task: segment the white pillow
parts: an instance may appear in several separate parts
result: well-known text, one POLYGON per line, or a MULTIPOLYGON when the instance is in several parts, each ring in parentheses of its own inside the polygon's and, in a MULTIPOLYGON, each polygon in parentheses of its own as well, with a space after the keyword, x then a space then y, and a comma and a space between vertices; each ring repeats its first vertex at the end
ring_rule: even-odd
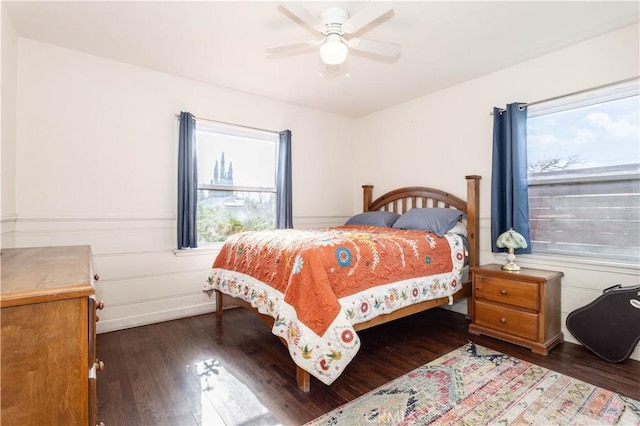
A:
POLYGON ((458 234, 463 236, 466 238, 468 237, 466 225, 461 221, 459 221, 447 232, 458 234))

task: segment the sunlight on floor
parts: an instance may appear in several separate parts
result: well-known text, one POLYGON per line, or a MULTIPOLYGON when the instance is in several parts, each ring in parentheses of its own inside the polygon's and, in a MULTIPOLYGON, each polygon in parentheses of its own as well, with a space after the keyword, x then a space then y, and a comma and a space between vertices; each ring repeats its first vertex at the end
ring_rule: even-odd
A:
POLYGON ((202 409, 201 416, 202 425, 224 425, 228 426, 253 424, 260 425, 275 425, 279 424, 248 387, 229 372, 216 360, 210 359, 195 363, 195 373, 200 380, 202 409))

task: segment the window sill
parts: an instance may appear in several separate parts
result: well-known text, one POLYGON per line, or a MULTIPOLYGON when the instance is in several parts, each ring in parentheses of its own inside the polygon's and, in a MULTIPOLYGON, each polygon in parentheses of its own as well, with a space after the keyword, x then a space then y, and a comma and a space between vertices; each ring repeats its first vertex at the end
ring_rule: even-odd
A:
POLYGON ((213 243, 200 247, 191 249, 173 249, 174 255, 178 257, 187 256, 203 256, 205 255, 210 256, 217 255, 224 243, 213 243))
MULTIPOLYGON (((601 259, 581 257, 576 257, 546 254, 521 254, 516 256, 516 263, 525 264, 534 268, 538 267, 542 269, 549 268, 558 268, 569 267, 577 269, 628 274, 638 274, 640 271, 640 264, 631 262, 618 261, 609 259, 601 259)), ((497 263, 506 262, 506 254, 502 254, 492 253, 497 263)))

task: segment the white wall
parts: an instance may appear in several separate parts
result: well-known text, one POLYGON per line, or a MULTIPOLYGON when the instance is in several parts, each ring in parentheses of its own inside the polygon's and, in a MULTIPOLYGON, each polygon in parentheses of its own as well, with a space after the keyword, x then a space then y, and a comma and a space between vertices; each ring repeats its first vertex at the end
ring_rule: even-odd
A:
POLYGON ((1 89, 1 98, 0 102, 1 116, 0 126, 2 143, 0 147, 0 162, 2 172, 0 178, 0 201, 1 205, 0 212, 0 247, 13 245, 16 199, 15 195, 16 125, 17 65, 17 35, 10 19, 5 9, 6 5, 2 3, 0 11, 1 17, 1 51, 2 64, 0 73, 1 89))
POLYGON ((94 255, 94 269, 101 277, 96 286, 97 297, 107 304, 97 328, 101 332, 214 310, 211 299, 201 290, 215 255, 215 250, 174 254, 176 242, 176 215, 177 113, 184 110, 200 117, 273 130, 292 129, 294 225, 301 226, 333 225, 342 222, 350 212, 352 189, 343 182, 352 182, 350 119, 220 87, 204 84, 26 39, 18 38, 17 100, 16 199, 15 246, 91 244, 94 255), (335 151, 347 154, 336 157, 335 151))
MULTIPOLYGON (((423 185, 441 188, 464 198, 466 194, 464 175, 481 174, 481 263, 503 263, 504 256, 492 254, 490 244, 490 192, 493 118, 489 115, 494 106, 503 107, 510 102, 533 102, 640 75, 639 42, 639 27, 634 25, 555 52, 544 56, 388 109, 357 120, 354 126, 354 148, 358 155, 354 173, 355 181, 375 184, 374 192, 378 194, 395 187, 411 185, 423 185)), ((567 314, 595 299, 603 289, 615 284, 635 285, 639 283, 639 265, 621 265, 612 263, 530 255, 518 257, 518 263, 524 266, 563 271, 565 275, 562 282, 562 319, 563 325, 567 314)), ((361 199, 358 193, 353 195, 353 211, 360 209, 361 199)), ((565 339, 575 342, 572 336, 564 328, 565 339)), ((640 351, 636 350, 633 358, 639 359, 640 351)), ((466 310, 464 303, 455 310, 466 310)))

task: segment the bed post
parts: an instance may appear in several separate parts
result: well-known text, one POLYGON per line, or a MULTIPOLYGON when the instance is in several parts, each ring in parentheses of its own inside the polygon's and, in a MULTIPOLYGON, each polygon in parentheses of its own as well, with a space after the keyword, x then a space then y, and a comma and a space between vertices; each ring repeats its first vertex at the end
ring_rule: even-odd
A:
POLYGON ((363 212, 367 212, 370 204, 372 203, 372 195, 373 185, 362 185, 363 191, 363 212))
POLYGON ((216 319, 218 323, 222 321, 223 313, 223 293, 217 289, 214 290, 215 293, 216 301, 216 319))
POLYGON ((474 175, 469 175, 464 177, 467 179, 467 217, 468 239, 470 250, 469 266, 474 267, 479 265, 479 181, 482 176, 474 175))
POLYGON ((300 367, 296 365, 296 378, 299 389, 306 393, 310 392, 310 373, 300 367))

